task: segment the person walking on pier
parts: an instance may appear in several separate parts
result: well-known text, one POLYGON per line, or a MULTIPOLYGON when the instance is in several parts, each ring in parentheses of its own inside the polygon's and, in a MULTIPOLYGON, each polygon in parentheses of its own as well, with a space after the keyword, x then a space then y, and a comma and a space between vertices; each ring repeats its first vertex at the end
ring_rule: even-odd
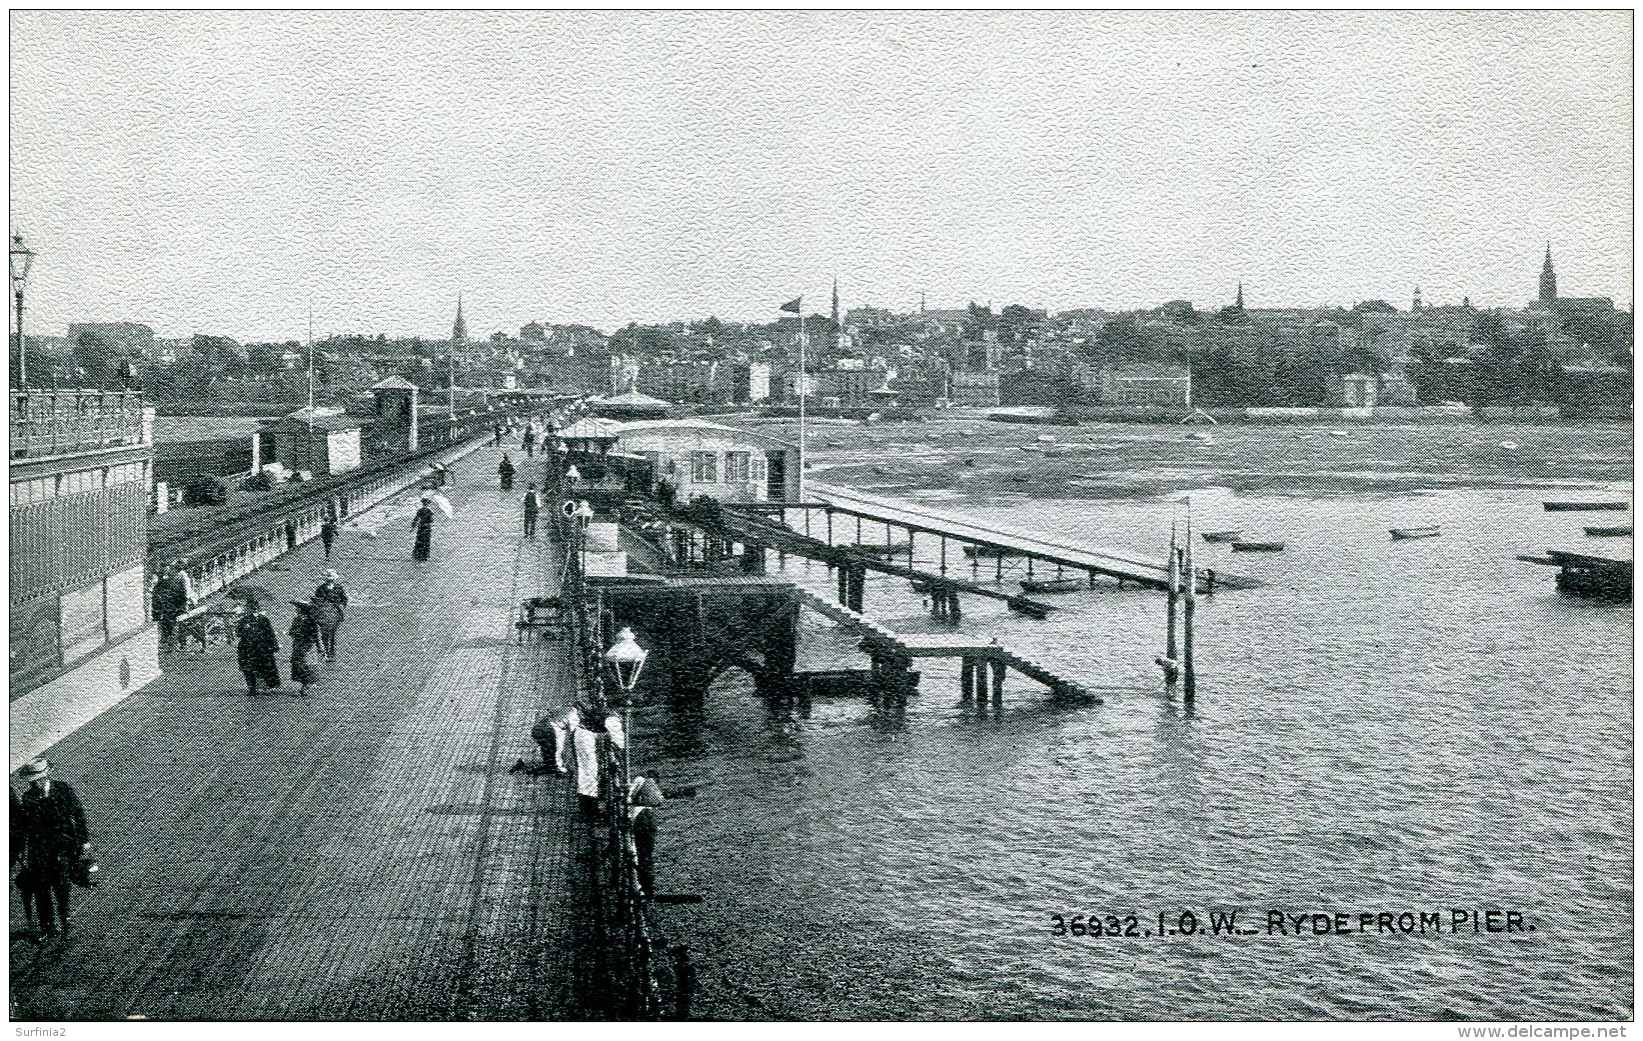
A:
POLYGON ((322 543, 325 559, 330 560, 332 553, 332 548, 338 530, 338 526, 334 514, 328 514, 321 526, 319 532, 322 543))
POLYGON ((654 873, 654 852, 658 821, 655 810, 664 804, 663 794, 655 779, 639 776, 632 781, 628 795, 629 828, 636 865, 640 895, 647 900, 655 895, 654 873))
POLYGON ((326 570, 324 582, 317 587, 312 598, 312 617, 318 628, 322 650, 327 662, 335 660, 337 632, 345 616, 348 598, 335 570, 326 570))
POLYGON ((522 437, 522 446, 528 457, 534 457, 534 452, 536 441, 536 436, 533 423, 528 423, 522 437))
POLYGON ((291 601, 297 611, 288 630, 291 641, 290 674, 293 682, 299 684, 299 694, 307 695, 309 686, 320 678, 319 651, 321 644, 320 629, 313 616, 311 601, 291 601))
POLYGON ((531 484, 525 494, 523 505, 523 520, 524 534, 526 538, 534 538, 540 509, 540 501, 535 485, 531 484))
POLYGON ((434 518, 431 497, 424 496, 412 522, 412 527, 415 534, 411 559, 418 561, 429 560, 431 548, 431 534, 434 523, 434 518))
POLYGON ((500 446, 503 438, 503 427, 500 421, 493 423, 493 446, 500 446))
POLYGON ((505 492, 513 490, 513 483, 516 472, 514 465, 506 452, 504 452, 497 468, 501 490, 505 492))
POLYGON ((22 768, 18 778, 28 785, 18 804, 19 828, 22 846, 18 884, 23 894, 25 914, 37 918, 41 932, 47 937, 57 935, 59 922, 64 936, 69 932, 70 912, 69 896, 74 870, 91 845, 83 807, 71 785, 51 779, 51 762, 39 757, 22 768))
POLYGON ((248 695, 258 695, 260 685, 264 685, 271 691, 279 691, 281 684, 277 659, 280 647, 274 627, 257 599, 247 601, 246 611, 236 626, 238 664, 247 683, 248 695))
POLYGON ((187 575, 179 564, 174 566, 156 582, 152 595, 152 613, 159 626, 158 642, 160 651, 171 651, 176 644, 176 627, 178 618, 187 611, 191 597, 187 575))

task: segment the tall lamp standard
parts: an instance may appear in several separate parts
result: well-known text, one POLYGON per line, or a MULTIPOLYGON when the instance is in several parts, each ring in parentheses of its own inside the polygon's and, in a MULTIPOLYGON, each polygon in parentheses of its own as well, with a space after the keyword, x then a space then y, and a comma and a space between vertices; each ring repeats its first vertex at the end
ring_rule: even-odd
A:
POLYGON ((631 782, 631 757, 630 753, 632 738, 631 711, 634 691, 649 652, 638 644, 632 629, 623 627, 617 634, 616 641, 604 654, 604 660, 610 667, 622 696, 620 705, 623 723, 622 796, 624 804, 624 829, 626 825, 625 804, 631 782))
POLYGON ((25 284, 35 255, 33 251, 24 245, 21 233, 13 234, 8 254, 9 272, 15 299, 17 323, 18 377, 19 386, 26 386, 26 342, 24 336, 24 294, 25 284))

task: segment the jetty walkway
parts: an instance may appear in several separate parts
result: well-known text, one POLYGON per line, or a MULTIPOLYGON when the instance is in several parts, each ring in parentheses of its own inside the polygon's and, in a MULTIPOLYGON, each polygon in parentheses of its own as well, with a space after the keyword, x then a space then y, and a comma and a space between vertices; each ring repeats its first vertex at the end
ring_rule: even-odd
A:
MULTIPOLYGON (((591 1018, 599 944, 582 940, 592 927, 584 826, 576 821, 574 789, 562 779, 508 772, 517 759, 536 756, 528 730, 540 713, 574 696, 570 649, 560 640, 515 641, 511 622, 520 599, 556 592, 546 524, 534 542, 520 538, 519 492, 499 493, 494 476, 499 449, 473 453, 450 497, 456 516, 436 524, 431 562, 412 562, 408 513, 373 536, 345 530, 331 560, 351 596, 337 660, 308 695, 247 696, 230 647, 169 653, 162 676, 46 750, 59 777, 76 787, 87 809, 103 883, 74 893, 73 933, 38 945, 21 932, 24 913, 12 888, 11 1016, 23 1020, 522 1020, 591 1018)), ((326 564, 317 540, 243 579, 270 592, 269 610, 288 656, 289 601, 311 595, 326 564)))
MULTIPOLYGON (((1001 561, 1003 556, 1015 556, 1094 575, 1103 575, 1160 589, 1168 589, 1167 553, 1164 559, 1150 559, 1110 549, 1082 547, 1037 536, 970 523, 929 509, 919 508, 846 487, 811 481, 805 489, 814 506, 844 515, 905 530, 909 535, 924 534, 977 548, 992 561, 1001 561)), ((1230 589, 1252 588, 1260 583, 1243 576, 1217 572, 1215 585, 1230 589)))

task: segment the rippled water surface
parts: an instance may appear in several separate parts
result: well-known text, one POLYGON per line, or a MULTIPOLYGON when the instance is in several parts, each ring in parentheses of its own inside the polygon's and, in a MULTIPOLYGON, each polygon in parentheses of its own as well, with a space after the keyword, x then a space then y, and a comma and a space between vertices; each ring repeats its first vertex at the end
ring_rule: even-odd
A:
MULTIPOLYGON (((659 862, 663 890, 705 893, 704 904, 659 909, 672 937, 691 943, 700 972, 697 1014, 728 1018, 1605 1018, 1631 1015, 1631 609, 1558 597, 1549 571, 1513 560, 1552 545, 1631 555, 1629 541, 1584 539, 1581 524, 1623 522, 1625 514, 1546 514, 1542 498, 1630 497, 1630 429, 1423 427, 1331 434, 1319 428, 1216 428, 1205 443, 1160 426, 1052 429, 1066 456, 1020 452, 1046 430, 964 421, 813 433, 813 477, 1072 542, 1162 555, 1176 493, 1190 493, 1199 530, 1229 527, 1288 542, 1284 555, 1238 554, 1199 542, 1199 564, 1261 578, 1263 587, 1199 601, 1199 696, 1192 710, 1164 694, 1151 658, 1162 650, 1162 596, 1113 586, 1054 598, 1061 609, 1040 622, 968 598, 962 627, 1050 663, 1104 693, 1103 706, 1053 705, 1034 684, 1012 675, 1000 714, 960 703, 956 661, 921 660, 922 683, 904 718, 887 718, 859 699, 816 700, 805 710, 772 710, 736 674, 719 681, 699 712, 648 709, 638 732, 648 759, 673 785, 696 784, 700 797, 668 804, 659 862), (1133 913, 1155 928, 1157 912, 1240 910, 1240 923, 1264 927, 1266 911, 1449 911, 1453 908, 1522 910, 1536 931, 1512 935, 1052 938, 1050 915, 1133 913), (1388 527, 1442 523, 1441 539, 1393 543, 1388 527)), ((937 630, 904 582, 875 574, 868 579, 866 612, 901 631, 937 630)), ((812 667, 850 663, 848 641, 807 617, 800 662, 812 667)), ((827 573, 791 560, 785 574, 825 592, 827 573)))

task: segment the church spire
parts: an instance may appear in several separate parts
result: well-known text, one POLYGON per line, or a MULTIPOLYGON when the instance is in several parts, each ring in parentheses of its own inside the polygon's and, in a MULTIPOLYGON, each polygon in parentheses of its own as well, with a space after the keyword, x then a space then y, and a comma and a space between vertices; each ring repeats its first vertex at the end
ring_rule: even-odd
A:
POLYGON ((840 310, 838 286, 836 275, 833 280, 832 291, 832 302, 831 317, 835 328, 839 328, 840 318, 840 310))
POLYGON ((1555 302, 1557 298, 1556 276, 1554 271, 1552 254, 1550 244, 1548 240, 1540 278, 1539 295, 1539 302, 1547 304, 1555 302))
POLYGON ((453 324, 452 341, 456 343, 465 343, 468 339, 467 325, 463 313, 462 295, 459 291, 458 301, 455 319, 453 324))
POLYGON ((1244 299, 1242 281, 1238 282, 1236 297, 1234 307, 1239 310, 1244 310, 1244 299))

